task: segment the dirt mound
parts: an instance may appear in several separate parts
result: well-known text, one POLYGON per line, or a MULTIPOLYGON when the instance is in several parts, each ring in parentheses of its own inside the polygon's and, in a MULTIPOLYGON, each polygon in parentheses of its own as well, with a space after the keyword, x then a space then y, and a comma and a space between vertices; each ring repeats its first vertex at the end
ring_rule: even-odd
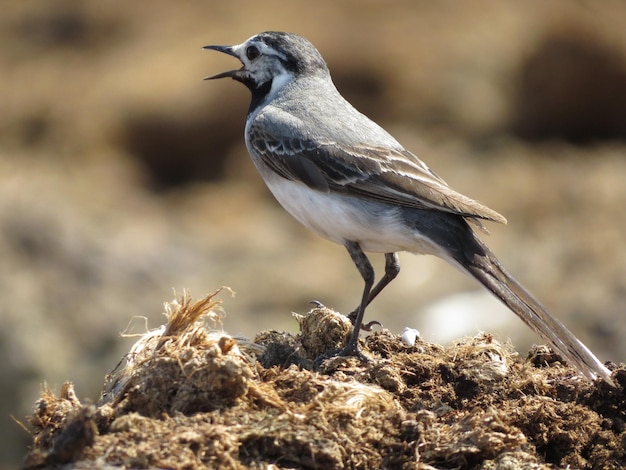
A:
POLYGON ((553 466, 579 468, 619 468, 624 467, 626 367, 609 364, 616 384, 615 388, 603 382, 591 383, 578 377, 546 348, 538 347, 522 359, 509 346, 500 344, 488 334, 462 340, 448 348, 418 340, 414 343, 383 330, 365 337, 363 348, 369 360, 332 357, 331 353, 347 339, 350 321, 322 305, 299 318, 302 333, 297 336, 271 331, 259 334, 254 342, 236 339, 208 327, 221 322, 216 293, 194 303, 188 295, 166 305, 167 324, 142 336, 106 381, 101 400, 96 405, 80 403, 70 382, 63 385, 59 398, 45 388, 31 418, 33 445, 24 467, 33 468, 69 464, 68 468, 154 467, 159 468, 320 468, 549 468, 553 466))

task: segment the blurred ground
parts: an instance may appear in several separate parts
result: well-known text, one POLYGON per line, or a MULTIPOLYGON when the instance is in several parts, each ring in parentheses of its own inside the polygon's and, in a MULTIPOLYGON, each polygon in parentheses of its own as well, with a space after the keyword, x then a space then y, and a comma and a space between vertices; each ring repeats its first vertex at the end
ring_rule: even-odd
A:
MULTIPOLYGON (((2 357, 0 466, 12 467, 24 454, 28 437, 8 415, 23 421, 44 379, 56 390, 64 380, 72 380, 80 397, 96 399, 105 374, 129 346, 119 335, 135 316, 149 315, 148 325, 158 324, 160 304, 185 287, 197 295, 227 284, 238 293, 225 307, 236 315, 223 321, 228 332, 253 336, 263 329, 297 330, 289 311, 307 311, 312 298, 347 313, 360 297, 361 281, 344 250, 306 232, 274 203, 247 158, 242 137, 249 92, 232 82, 206 83, 200 78, 234 66, 231 59, 199 50, 204 44, 237 43, 262 30, 289 30, 310 38, 327 60, 339 89, 358 107, 387 128, 458 190, 484 202, 509 218, 507 227, 491 227, 490 245, 507 267, 604 360, 625 361, 623 312, 626 304, 626 218, 622 212, 626 195, 626 30, 622 27, 626 6, 623 2, 421 2, 229 2, 200 4, 56 1, 2 2, 0 66, 0 267, 0 352, 2 357)), ((368 319, 378 318, 394 333, 407 325, 420 329, 426 339, 444 341, 483 329, 525 351, 537 338, 466 278, 438 260, 403 255, 401 275, 368 310, 368 319), (492 319, 506 318, 508 323, 493 325, 492 319)), ((134 320, 132 331, 145 331, 143 320, 134 320)))

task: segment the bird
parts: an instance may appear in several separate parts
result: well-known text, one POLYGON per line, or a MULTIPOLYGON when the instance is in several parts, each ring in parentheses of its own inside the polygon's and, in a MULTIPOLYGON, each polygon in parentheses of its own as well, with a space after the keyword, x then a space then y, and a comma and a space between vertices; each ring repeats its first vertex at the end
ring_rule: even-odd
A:
POLYGON ((345 346, 336 355, 364 357, 358 342, 366 308, 400 272, 398 252, 434 255, 473 277, 499 299, 581 374, 589 380, 603 379, 611 384, 611 373, 585 345, 579 340, 528 291, 509 274, 476 232, 486 230, 483 222, 507 223, 506 219, 497 212, 454 190, 419 158, 405 148, 389 133, 350 104, 340 93, 334 84, 327 64, 320 53, 310 41, 294 33, 269 31, 254 35, 239 45, 208 45, 203 48, 233 56, 241 62, 242 67, 205 77, 205 81, 229 77, 245 85, 252 94, 245 124, 245 142, 252 161, 272 194, 287 212, 309 229, 327 239, 345 247, 364 281, 364 287, 359 305, 350 315, 353 327, 345 346), (384 253, 385 261, 384 274, 375 284, 375 271, 366 253, 384 253))

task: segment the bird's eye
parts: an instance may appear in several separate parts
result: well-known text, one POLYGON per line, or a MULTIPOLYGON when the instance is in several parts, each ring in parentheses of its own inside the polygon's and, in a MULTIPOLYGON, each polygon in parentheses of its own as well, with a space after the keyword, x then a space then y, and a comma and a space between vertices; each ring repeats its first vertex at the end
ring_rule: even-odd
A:
POLYGON ((248 46, 246 50, 246 55, 249 60, 253 60, 259 56, 260 52, 256 46, 248 46))

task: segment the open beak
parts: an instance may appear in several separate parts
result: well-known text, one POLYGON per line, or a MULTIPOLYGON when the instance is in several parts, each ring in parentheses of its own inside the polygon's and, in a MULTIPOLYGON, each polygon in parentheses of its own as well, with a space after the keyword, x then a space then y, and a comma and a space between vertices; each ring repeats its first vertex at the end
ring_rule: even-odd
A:
MULTIPOLYGON (((232 78, 236 80, 241 80, 244 76, 245 71, 243 66, 241 69, 232 70, 205 77, 204 80, 209 80, 223 78, 232 78)), ((208 45, 203 47, 203 49, 213 50, 227 54, 237 58, 239 58, 235 53, 232 46, 208 45)))

